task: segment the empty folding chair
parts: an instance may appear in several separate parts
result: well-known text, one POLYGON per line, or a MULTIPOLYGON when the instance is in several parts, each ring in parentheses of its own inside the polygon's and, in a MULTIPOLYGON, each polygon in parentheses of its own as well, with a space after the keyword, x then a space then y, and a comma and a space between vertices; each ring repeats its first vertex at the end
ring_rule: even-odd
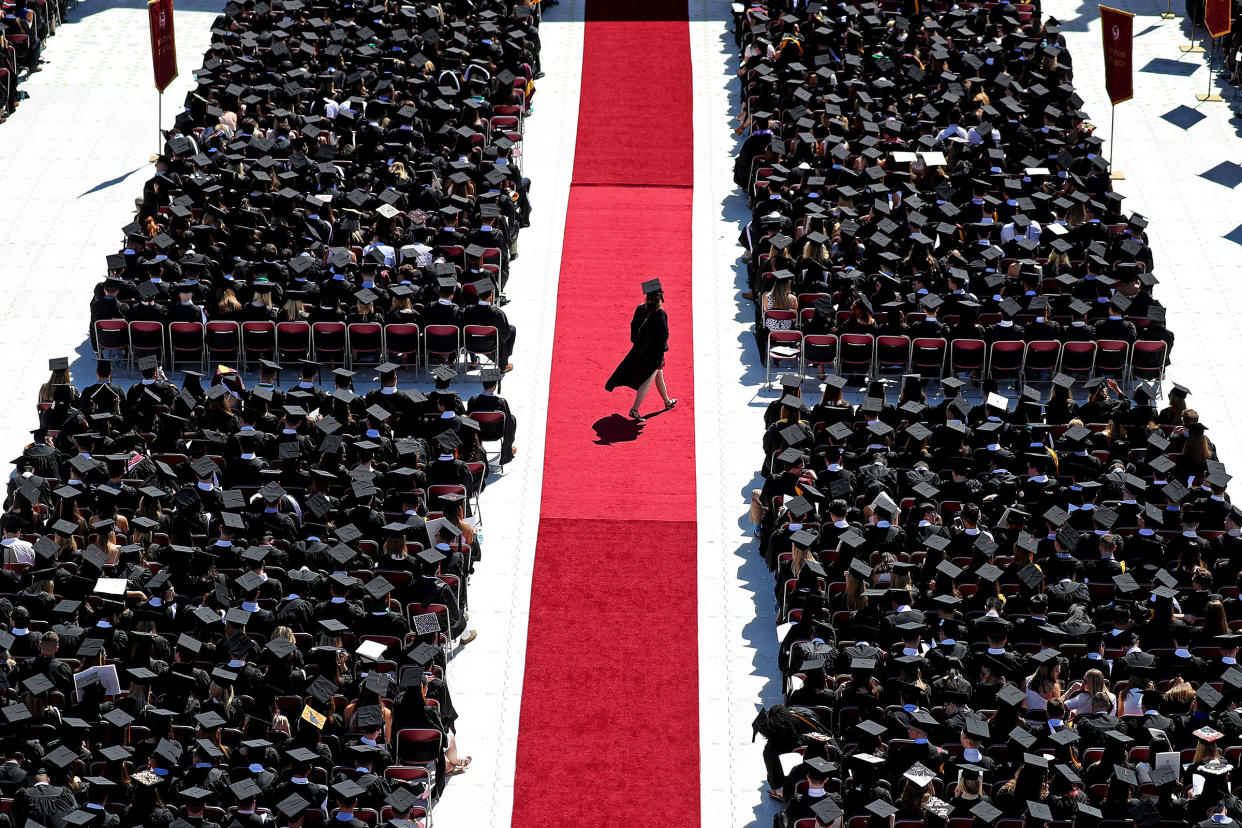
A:
POLYGON ((988 361, 987 376, 992 379, 1011 379, 1018 383, 1021 379, 1023 363, 1025 352, 1025 343, 1021 341, 999 341, 992 344, 988 361))
POLYGON ((949 366, 950 374, 956 376, 964 374, 974 377, 982 376, 986 360, 986 344, 983 340, 973 339, 955 339, 950 343, 949 360, 949 366))
POLYGON ((214 320, 207 323, 205 330, 205 357, 209 362, 230 364, 235 367, 239 365, 241 357, 241 338, 240 327, 237 322, 221 320, 214 320))
POLYGON ((838 354, 838 341, 836 336, 832 334, 813 334, 804 336, 803 343, 803 351, 804 369, 813 365, 821 375, 825 372, 835 373, 838 354))
POLYGON ((765 386, 770 380, 773 363, 778 367, 792 363, 800 373, 801 367, 801 358, 802 332, 794 330, 773 330, 768 332, 765 365, 765 386))
POLYGON ((344 323, 336 322, 318 322, 311 325, 312 337, 312 359, 318 362, 326 362, 333 366, 339 363, 344 366, 347 362, 347 350, 348 346, 347 327, 344 323))
POLYGON ((178 364, 190 363, 194 365, 196 369, 201 369, 203 365, 204 349, 204 325, 200 322, 172 322, 168 324, 169 341, 171 352, 171 366, 175 371, 178 364))
POLYGON ((842 334, 839 338, 839 356, 840 374, 847 376, 870 376, 875 355, 875 338, 869 334, 842 334))
POLYGON ((348 326, 347 339, 349 347, 349 364, 361 363, 380 362, 384 353, 383 326, 377 323, 353 323, 348 326))
POLYGON ((460 352, 461 345, 460 338, 460 329, 452 325, 428 325, 424 330, 424 365, 431 368, 433 356, 438 364, 456 365, 460 352))
POLYGON ((163 365, 165 349, 164 327, 160 322, 146 321, 133 321, 129 325, 131 361, 136 362, 146 356, 155 356, 159 362, 163 365))
POLYGON ((1140 340, 1135 342, 1133 346, 1129 372, 1130 378, 1136 381, 1152 381, 1158 385, 1163 380, 1167 357, 1167 346, 1165 342, 1140 340))
POLYGON ((311 359, 311 326, 305 322, 286 321, 277 323, 276 328, 276 345, 279 358, 281 362, 298 362, 311 359))
POLYGON ((1035 340, 1027 343, 1023 367, 1023 381, 1049 379, 1056 370, 1060 361, 1062 343, 1055 340, 1035 340))
POLYGON ((276 324, 269 321, 249 321, 242 323, 241 329, 242 335, 242 364, 243 370, 249 363, 262 359, 274 359, 276 355, 276 324))
POLYGON ((420 343, 420 329, 418 325, 413 323, 390 323, 385 326, 384 341, 387 355, 389 359, 393 359, 401 365, 408 367, 408 361, 412 357, 414 361, 414 367, 417 371, 419 357, 420 343))
POLYGON ((1088 378, 1093 370, 1097 348, 1096 343, 1092 341, 1080 341, 1076 342, 1067 342, 1062 346, 1060 367, 1060 371, 1071 376, 1084 379, 1088 378))
POLYGON ((1097 348, 1095 360, 1094 375, 1113 378, 1119 382, 1124 381, 1128 366, 1130 351, 1129 343, 1122 340, 1100 340, 1096 342, 1097 348))
POLYGON ((911 344, 911 372, 925 378, 940 380, 944 375, 944 365, 948 347, 946 340, 941 338, 915 338, 911 344))
POLYGON ((122 359, 128 360, 129 354, 129 332, 128 323, 123 319, 113 319, 109 320, 98 320, 94 324, 96 358, 114 358, 118 351, 122 359))
POLYGON ((911 355, 911 339, 905 336, 881 335, 876 338, 875 348, 876 354, 876 369, 878 374, 891 373, 904 374, 909 371, 911 355))

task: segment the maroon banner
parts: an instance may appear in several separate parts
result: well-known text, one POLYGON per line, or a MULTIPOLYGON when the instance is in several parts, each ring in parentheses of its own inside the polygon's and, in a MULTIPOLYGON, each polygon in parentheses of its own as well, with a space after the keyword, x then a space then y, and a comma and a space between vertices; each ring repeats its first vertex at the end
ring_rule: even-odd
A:
POLYGON ((1217 37, 1231 32, 1231 0, 1205 0, 1204 19, 1205 25, 1211 37, 1217 37))
POLYGON ((157 89, 161 94, 178 74, 177 67, 173 15, 173 0, 149 0, 148 5, 149 21, 154 80, 157 89))
POLYGON ((1128 12, 1100 5, 1105 66, 1106 89, 1113 105, 1129 100, 1133 97, 1133 87, 1132 66, 1133 62, 1132 33, 1133 14, 1128 12))

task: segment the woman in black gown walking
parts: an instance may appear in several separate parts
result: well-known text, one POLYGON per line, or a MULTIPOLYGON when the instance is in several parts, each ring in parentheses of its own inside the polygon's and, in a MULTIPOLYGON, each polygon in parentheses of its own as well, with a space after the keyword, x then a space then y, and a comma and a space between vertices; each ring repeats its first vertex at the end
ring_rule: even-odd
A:
POLYGON ((631 418, 640 421, 644 419, 638 409, 653 383, 664 401, 664 411, 673 409, 678 399, 669 397, 663 375, 665 353, 668 349, 669 329, 667 313, 663 309, 663 293, 659 278, 644 282, 642 288, 646 296, 645 301, 636 308, 631 324, 631 337, 632 347, 606 383, 606 390, 611 391, 618 387, 629 387, 636 390, 636 397, 629 413, 631 418))

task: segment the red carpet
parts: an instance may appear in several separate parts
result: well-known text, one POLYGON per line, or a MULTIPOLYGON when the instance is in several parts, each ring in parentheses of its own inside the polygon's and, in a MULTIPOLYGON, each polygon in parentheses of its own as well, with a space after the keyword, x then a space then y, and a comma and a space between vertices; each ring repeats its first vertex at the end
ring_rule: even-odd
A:
MULTIPOLYGON (((697 663, 696 540, 691 291, 692 84, 686 12, 659 3, 592 0, 587 6, 579 124, 560 281, 550 387, 543 493, 533 583, 515 782, 513 826, 697 825, 700 821, 697 663), (664 284, 672 334, 665 376, 678 407, 636 427, 623 416, 634 400, 631 389, 604 392, 604 382, 628 348, 628 326, 644 280, 658 276, 664 284)), ((653 388, 642 410, 658 410, 661 400, 653 388)))

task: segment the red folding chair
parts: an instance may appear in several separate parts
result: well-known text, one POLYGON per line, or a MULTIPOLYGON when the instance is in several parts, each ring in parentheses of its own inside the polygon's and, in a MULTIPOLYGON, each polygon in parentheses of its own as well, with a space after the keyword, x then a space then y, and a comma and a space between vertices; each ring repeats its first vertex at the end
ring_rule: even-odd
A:
POLYGON ((171 356, 171 367, 176 370, 178 363, 192 362, 198 370, 204 366, 204 325, 200 322, 170 322, 168 328, 171 356))
POLYGON ((464 498, 463 502, 466 512, 470 512, 467 489, 463 485, 457 484, 436 484, 427 486, 427 505, 428 511, 444 512, 443 504, 447 502, 438 499, 445 495, 459 494, 464 498))
POLYGON ((1153 341, 1139 340, 1133 344, 1129 373, 1132 380, 1139 381, 1151 381, 1157 384, 1157 389, 1164 378, 1167 359, 1167 344, 1163 341, 1153 341))
POLYGON ((987 377, 993 379, 1012 379, 1020 382, 1026 346, 1023 341, 999 341, 992 344, 987 367, 987 377))
POLYGON ((499 351, 500 346, 498 329, 494 326, 476 325, 466 325, 463 329, 464 346, 472 362, 479 356, 485 356, 492 360, 495 366, 503 368, 500 364, 499 351))
POLYGON ((348 326, 347 337, 349 348, 349 364, 381 362, 384 352, 384 343, 383 339, 384 327, 377 323, 353 323, 348 326))
POLYGON ((792 330, 772 330, 768 332, 765 365, 765 386, 769 383, 774 362, 778 367, 792 363, 801 374, 802 341, 803 337, 801 331, 792 330))
POLYGON ((1027 382, 1032 374, 1040 374, 1049 376, 1055 372, 1060 361, 1062 344, 1058 341, 1052 340, 1038 340, 1027 343, 1025 353, 1022 370, 1022 381, 1027 382))
POLYGON ((814 334, 804 336, 803 343, 803 352, 804 368, 814 365, 817 369, 826 368, 831 372, 835 373, 838 354, 838 341, 836 335, 830 334, 814 334))
POLYGON ((1065 342, 1062 348, 1060 371, 1068 375, 1085 379, 1091 375, 1094 366, 1097 347, 1097 343, 1090 341, 1080 341, 1078 342, 1065 342))
POLYGON ((1111 377, 1119 382, 1124 381, 1127 371, 1130 353, 1129 343, 1121 340, 1100 340, 1096 342, 1097 348, 1094 370, 1094 376, 1111 377))
POLYGON ((147 321, 133 321, 129 325, 131 362, 136 362, 143 357, 154 355, 162 365, 164 361, 165 345, 163 325, 159 322, 147 321))
POLYGON ((331 365, 335 366, 339 361, 343 366, 347 361, 348 353, 347 327, 344 323, 336 322, 318 322, 311 326, 311 336, 313 359, 318 362, 326 361, 331 365))
POLYGON ((981 376, 985 366, 987 349, 985 341, 976 339, 954 339, 950 346, 949 359, 951 375, 968 374, 972 376, 981 376))
POLYGON ((911 359, 911 340, 908 336, 882 335, 876 338, 876 372, 882 374, 886 372, 904 374, 909 371, 911 359))
POLYGON ((311 359, 311 326, 306 322, 285 321, 276 324, 275 344, 281 362, 299 362, 311 359))
POLYGON ((451 325, 428 325, 424 330, 424 365, 430 369, 433 355, 439 364, 456 365, 460 354, 461 346, 461 332, 458 327, 451 325))
POLYGON ((434 785, 437 762, 443 750, 443 737, 440 730, 431 728, 407 728, 398 731, 396 737, 396 759, 399 764, 420 766, 426 769, 429 777, 434 785))
POLYGON ((417 371, 420 348, 420 329, 418 325, 413 323, 390 323, 385 326, 384 339, 385 348, 389 359, 396 358, 401 365, 408 366, 408 360, 411 355, 414 359, 414 367, 417 371))
POLYGON ((220 320, 214 320, 207 323, 205 330, 205 351, 206 359, 212 363, 225 363, 238 367, 241 357, 241 338, 240 327, 237 322, 220 320))
MULTIPOLYGON (((505 427, 505 413, 497 411, 498 412, 475 412, 467 415, 480 426, 480 441, 486 451, 488 443, 498 443, 503 440, 505 427)), ((499 464, 499 450, 497 454, 496 465, 501 468, 499 464)))
POLYGON ((875 338, 869 334, 842 334, 839 338, 839 354, 840 374, 847 376, 859 375, 870 376, 875 356, 875 338))
POLYGON ((384 777, 398 782, 404 782, 409 783, 428 780, 428 774, 425 767, 417 766, 391 765, 384 770, 384 777))
POLYGON ((95 339, 95 354, 98 359, 109 358, 109 354, 119 351, 124 359, 128 360, 130 341, 128 323, 123 319, 113 319, 109 320, 99 320, 94 323, 95 339))
POLYGON ((939 380, 944 376, 944 365, 948 347, 947 340, 940 338, 915 338, 911 344, 911 372, 917 374, 922 377, 939 380))
POLYGON ((250 362, 262 359, 271 359, 275 357, 277 340, 275 323, 268 321, 248 321, 241 324, 242 340, 242 366, 243 370, 250 362))

